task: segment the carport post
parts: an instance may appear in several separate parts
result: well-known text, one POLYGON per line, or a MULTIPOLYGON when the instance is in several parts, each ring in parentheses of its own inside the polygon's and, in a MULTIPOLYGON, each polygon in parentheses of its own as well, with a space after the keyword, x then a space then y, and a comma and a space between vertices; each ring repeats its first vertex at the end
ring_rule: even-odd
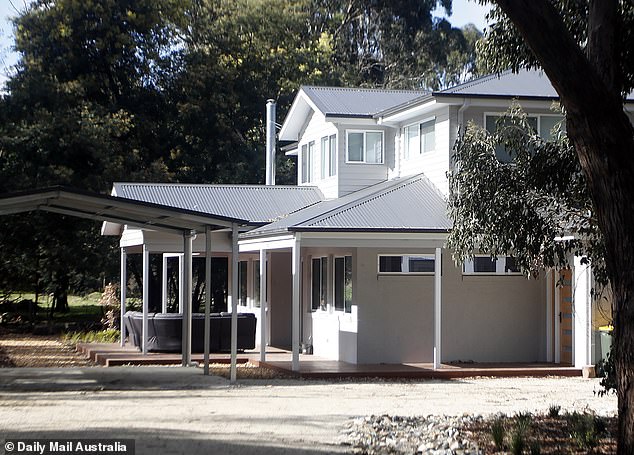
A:
POLYGON ((167 313, 168 295, 168 258, 164 252, 162 255, 162 313, 167 313))
POLYGON ((204 333, 204 375, 209 375, 209 365, 210 343, 210 314, 211 292, 211 252, 212 248, 211 237, 211 230, 208 225, 205 230, 205 310, 204 333))
POLYGON ((143 271, 143 286, 142 309, 143 313, 142 318, 142 352, 145 356, 148 351, 148 319, 149 297, 149 270, 150 266, 149 262, 150 256, 147 245, 144 242, 143 249, 143 259, 142 263, 143 271))
POLYGON ((437 247, 435 250, 434 273, 434 370, 441 368, 441 362, 442 358, 441 351, 441 343, 442 335, 441 322, 442 300, 441 296, 442 276, 442 259, 441 248, 437 247))
POLYGON ((301 306, 301 300, 300 296, 301 286, 301 251, 300 234, 296 232, 294 243, 292 247, 292 309, 291 313, 292 321, 292 371, 299 371, 300 330, 301 306))
POLYGON ((182 366, 189 366, 191 362, 191 327, 192 305, 192 239, 195 234, 194 231, 187 231, 183 233, 184 252, 183 263, 183 273, 184 277, 181 288, 181 300, 183 304, 182 347, 182 366))
POLYGON ((260 276, 260 362, 266 362, 266 312, 267 280, 267 266, 266 262, 267 258, 267 250, 261 248, 260 253, 260 268, 259 272, 260 276))
POLYGON ((239 265, 238 228, 237 224, 233 223, 232 226, 232 269, 231 292, 231 309, 232 313, 231 318, 231 355, 230 378, 230 383, 236 383, 237 377, 237 317, 238 295, 238 269, 239 265))
POLYGON ((120 334, 121 338, 120 343, 121 347, 124 347, 125 343, 126 335, 126 329, 124 321, 124 317, 126 310, 126 303, 127 281, 127 254, 125 248, 121 248, 120 271, 120 334))

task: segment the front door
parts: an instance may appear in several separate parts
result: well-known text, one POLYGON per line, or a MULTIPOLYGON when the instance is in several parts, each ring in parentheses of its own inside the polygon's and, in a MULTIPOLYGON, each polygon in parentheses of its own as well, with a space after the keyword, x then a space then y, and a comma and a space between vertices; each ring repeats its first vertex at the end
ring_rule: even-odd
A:
POLYGON ((568 269, 560 271, 560 279, 558 284, 559 288, 559 314, 555 316, 559 319, 560 343, 560 362, 566 364, 572 364, 573 342, 573 304, 572 281, 572 271, 568 269))

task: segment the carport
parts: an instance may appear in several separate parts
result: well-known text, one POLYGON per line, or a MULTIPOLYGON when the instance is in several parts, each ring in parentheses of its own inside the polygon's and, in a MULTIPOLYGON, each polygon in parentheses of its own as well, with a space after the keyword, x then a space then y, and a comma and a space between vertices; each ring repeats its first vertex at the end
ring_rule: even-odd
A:
MULTIPOLYGON (((247 224, 246 220, 204 213, 188 210, 63 187, 53 187, 21 192, 0 194, 0 215, 15 214, 39 210, 54 213, 99 221, 106 221, 118 224, 182 235, 183 241, 183 281, 180 287, 180 297, 183 304, 182 351, 182 366, 189 366, 191 362, 192 271, 192 239, 198 233, 205 233, 206 271, 204 348, 204 374, 209 374, 210 307, 211 279, 211 231, 230 230, 232 242, 232 269, 231 292, 232 298, 237 295, 238 271, 238 227, 247 224)), ((237 346, 237 305, 231 302, 231 382, 236 382, 237 346)), ((125 327, 122 320, 125 309, 127 276, 125 265, 125 252, 122 252, 121 281, 121 337, 125 339, 125 327)), ((143 352, 146 353, 148 318, 148 298, 144 290, 143 306, 143 352)), ((144 268, 144 289, 147 287, 148 278, 144 268)))

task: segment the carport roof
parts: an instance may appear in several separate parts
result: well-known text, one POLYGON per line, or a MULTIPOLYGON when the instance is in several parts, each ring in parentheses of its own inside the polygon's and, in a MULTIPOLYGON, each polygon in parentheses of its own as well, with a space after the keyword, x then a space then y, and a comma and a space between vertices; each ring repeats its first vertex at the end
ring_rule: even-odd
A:
POLYGON ((247 220, 163 205, 154 203, 127 199, 64 187, 52 187, 21 192, 0 194, 0 215, 5 215, 38 210, 83 218, 105 221, 121 225, 128 225, 141 228, 179 233, 194 230, 202 233, 206 228, 217 229, 229 228, 234 224, 247 225, 247 220))

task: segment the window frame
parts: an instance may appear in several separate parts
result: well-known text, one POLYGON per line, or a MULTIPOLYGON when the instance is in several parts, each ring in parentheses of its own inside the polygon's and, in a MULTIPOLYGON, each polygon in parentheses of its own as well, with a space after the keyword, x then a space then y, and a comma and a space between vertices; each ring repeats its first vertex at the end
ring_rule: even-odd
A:
POLYGON ((377 256, 377 274, 380 276, 433 276, 435 273, 435 253, 380 253, 377 256), (381 271, 381 257, 401 257, 402 264, 407 264, 407 271, 381 271), (413 272, 409 271, 409 266, 411 258, 425 258, 425 260, 430 260, 433 264, 433 270, 429 272, 413 272), (404 258, 408 258, 407 262, 404 262, 404 258))
POLYGON ((310 312, 327 311, 330 299, 328 293, 328 285, 330 278, 328 275, 328 256, 311 256, 310 295, 310 312), (318 300, 317 305, 315 305, 315 292, 317 288, 318 300), (315 282, 315 273, 317 273, 317 282, 315 282), (316 262, 319 265, 316 267, 316 262))
MULTIPOLYGON (((462 275, 465 276, 524 276, 520 270, 516 271, 506 271, 506 259, 513 257, 509 255, 500 255, 495 258, 496 270, 494 271, 486 271, 482 272, 474 270, 475 262, 473 259, 465 259, 462 268, 462 275)), ((474 259, 480 257, 480 258, 485 257, 491 259, 491 255, 481 254, 474 254, 474 259)))
POLYGON ((352 255, 335 255, 333 258, 333 275, 332 279, 333 299, 332 307, 335 312, 346 314, 351 314, 354 303, 354 264, 352 255), (343 259, 343 278, 342 282, 343 296, 342 298, 343 306, 339 305, 337 287, 337 261, 343 259), (349 260, 350 266, 350 300, 346 301, 346 262, 349 260))
POLYGON ((436 117, 433 116, 402 126, 403 148, 403 156, 405 160, 409 160, 415 157, 435 152, 436 150, 436 127, 436 117), (433 123, 434 139, 434 147, 430 150, 425 150, 426 141, 423 140, 423 135, 421 131, 423 124, 433 123), (416 126, 418 149, 418 153, 411 153, 409 149, 409 143, 407 135, 407 130, 416 126))
POLYGON ((347 129, 346 132, 346 142, 345 146, 346 160, 346 164, 357 164, 380 165, 385 165, 385 132, 382 130, 369 130, 347 129), (380 133, 381 137, 381 162, 367 162, 367 133, 380 133), (362 161, 351 161, 349 158, 349 138, 350 134, 363 134, 363 138, 362 161))
POLYGON ((236 300, 237 300, 237 306, 248 307, 249 303, 249 260, 238 260, 238 271, 237 275, 238 283, 237 289, 238 293, 236 300), (242 282, 244 279, 244 290, 242 282), (243 265, 244 267, 244 273, 243 270, 243 265))

